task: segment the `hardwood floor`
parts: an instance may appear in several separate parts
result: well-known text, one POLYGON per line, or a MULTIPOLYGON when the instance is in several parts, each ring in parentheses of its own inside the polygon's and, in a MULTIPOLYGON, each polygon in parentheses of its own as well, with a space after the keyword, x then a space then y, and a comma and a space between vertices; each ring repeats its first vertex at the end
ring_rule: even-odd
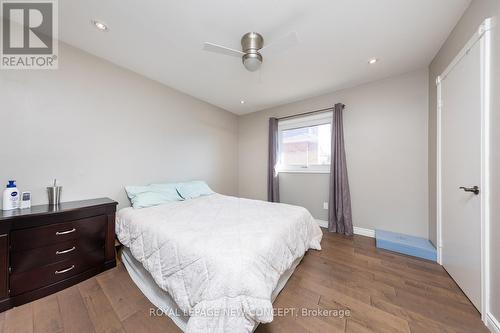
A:
MULTIPOLYGON (((479 314, 442 267, 436 264, 376 249, 373 239, 360 236, 351 238, 325 233, 322 251, 309 251, 274 304, 276 308, 295 309, 294 315, 276 316, 272 323, 259 326, 256 332, 262 333, 281 332, 349 332, 353 333, 388 332, 432 333, 437 332, 488 332, 481 322, 479 314), (321 316, 303 316, 302 310, 331 310, 321 316), (339 316, 335 311, 344 310, 344 316, 339 316)), ((45 332, 98 332, 181 332, 168 317, 151 317, 148 312, 152 306, 131 280, 123 266, 119 264, 116 268, 58 293, 0 314, 0 332, 45 332)))

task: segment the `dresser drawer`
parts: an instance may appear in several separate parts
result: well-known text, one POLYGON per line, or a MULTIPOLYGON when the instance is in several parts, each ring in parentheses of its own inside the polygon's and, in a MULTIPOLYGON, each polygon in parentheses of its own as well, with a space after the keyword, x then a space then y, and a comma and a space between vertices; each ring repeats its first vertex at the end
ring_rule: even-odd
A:
POLYGON ((88 252, 92 252, 100 249, 104 252, 104 239, 98 238, 83 238, 76 240, 71 240, 44 247, 29 250, 13 252, 10 259, 11 273, 15 274, 26 271, 49 264, 70 259, 76 258, 83 255, 88 252))
POLYGON ((104 262, 104 250, 99 250, 90 252, 77 257, 55 263, 50 264, 27 271, 18 273, 11 274, 10 279, 10 283, 11 295, 17 295, 49 285, 76 275, 94 267, 100 267, 104 262))
POLYGON ((11 251, 23 251, 51 245, 77 239, 87 238, 97 240, 104 240, 106 231, 107 219, 106 215, 101 215, 93 217, 77 220, 38 227, 13 231, 10 236, 11 251))

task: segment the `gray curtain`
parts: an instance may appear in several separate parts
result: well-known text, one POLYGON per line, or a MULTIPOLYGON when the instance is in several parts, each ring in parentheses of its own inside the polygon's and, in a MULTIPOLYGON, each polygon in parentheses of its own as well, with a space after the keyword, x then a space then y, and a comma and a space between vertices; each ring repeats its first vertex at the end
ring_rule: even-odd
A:
POLYGON ((278 148, 278 118, 269 118, 269 135, 268 158, 268 202, 279 202, 279 184, 278 173, 276 172, 276 168, 278 148))
POLYGON ((348 235, 353 235, 353 230, 350 194, 349 188, 344 141, 343 126, 343 112, 345 105, 339 103, 334 106, 334 113, 332 126, 331 149, 331 155, 329 207, 328 231, 348 235))

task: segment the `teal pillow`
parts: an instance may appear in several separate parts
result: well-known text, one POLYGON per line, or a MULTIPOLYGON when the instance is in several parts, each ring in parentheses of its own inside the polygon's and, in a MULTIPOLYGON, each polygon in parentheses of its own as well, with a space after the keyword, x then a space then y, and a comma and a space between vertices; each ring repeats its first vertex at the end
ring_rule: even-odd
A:
MULTIPOLYGON (((176 190, 177 184, 178 183, 166 183, 160 184, 162 183, 159 183, 155 184, 150 184, 149 186, 150 190, 155 191, 159 191, 163 192, 163 191, 172 193, 175 192, 177 193, 177 188, 176 190)), ((178 194, 176 195, 182 200, 178 194)))
POLYGON ((132 205, 134 209, 146 208, 163 204, 169 202, 183 200, 176 193, 176 197, 175 197, 167 192, 143 192, 138 194, 133 198, 131 200, 132 205))
POLYGON ((189 181, 191 182, 178 183, 176 187, 178 192, 183 199, 190 199, 208 195, 214 194, 215 192, 211 190, 209 186, 203 181, 189 181))
POLYGON ((182 201, 183 199, 178 193, 176 189, 176 184, 153 184, 145 186, 127 186, 125 189, 130 200, 134 208, 144 208, 154 206, 168 202, 177 201, 182 201))

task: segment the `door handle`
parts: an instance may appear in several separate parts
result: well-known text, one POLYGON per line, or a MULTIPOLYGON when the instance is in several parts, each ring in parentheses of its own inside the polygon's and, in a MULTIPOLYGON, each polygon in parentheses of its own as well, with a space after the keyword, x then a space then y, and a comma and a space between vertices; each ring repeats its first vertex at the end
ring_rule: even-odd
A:
POLYGON ((461 189, 465 191, 466 192, 471 192, 475 194, 476 195, 477 195, 481 192, 480 191, 478 186, 468 187, 462 187, 464 186, 458 188, 461 189))

